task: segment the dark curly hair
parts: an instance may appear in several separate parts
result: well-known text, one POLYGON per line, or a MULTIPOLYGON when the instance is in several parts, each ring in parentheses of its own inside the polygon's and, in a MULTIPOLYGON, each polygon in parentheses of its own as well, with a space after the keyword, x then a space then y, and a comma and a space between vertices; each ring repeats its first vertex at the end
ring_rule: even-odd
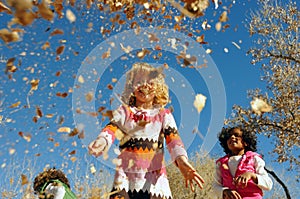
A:
POLYGON ((248 131, 244 129, 240 126, 236 126, 238 127, 225 128, 224 127, 220 133, 219 133, 218 137, 220 144, 223 148, 224 152, 227 154, 231 154, 231 152, 228 147, 227 145, 227 141, 230 137, 234 129, 239 129, 241 132, 242 130, 242 140, 248 145, 246 146, 245 147, 245 152, 248 151, 253 151, 253 152, 257 151, 257 137, 255 133, 253 132, 248 131))
POLYGON ((68 180, 65 174, 60 170, 53 168, 51 168, 47 170, 40 173, 35 177, 33 185, 33 188, 36 194, 39 194, 42 190, 43 186, 47 183, 51 182, 53 180, 58 180, 65 184, 70 188, 70 185, 68 180))

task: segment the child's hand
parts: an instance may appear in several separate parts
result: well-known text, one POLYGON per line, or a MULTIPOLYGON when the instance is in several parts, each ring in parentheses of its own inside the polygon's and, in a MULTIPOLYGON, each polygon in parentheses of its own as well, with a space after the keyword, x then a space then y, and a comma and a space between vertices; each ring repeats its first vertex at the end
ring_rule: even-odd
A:
POLYGON ((107 144, 106 139, 102 137, 98 137, 97 139, 90 143, 88 147, 89 151, 89 153, 96 156, 97 157, 101 155, 105 148, 107 144))
POLYGON ((224 190, 223 191, 223 199, 242 199, 242 198, 238 192, 234 190, 226 189, 224 190))
POLYGON ((195 190, 193 181, 195 181, 198 186, 202 189, 203 187, 204 180, 197 172, 189 162, 188 162, 186 157, 185 156, 181 156, 176 159, 176 161, 177 165, 185 179, 186 185, 187 188, 189 183, 191 188, 191 189, 194 193, 195 190))
POLYGON ((251 172, 246 172, 244 173, 239 176, 235 178, 234 177, 234 182, 236 186, 240 186, 240 187, 244 188, 246 187, 249 180, 252 179, 256 184, 257 182, 257 175, 256 177, 255 173, 251 172))

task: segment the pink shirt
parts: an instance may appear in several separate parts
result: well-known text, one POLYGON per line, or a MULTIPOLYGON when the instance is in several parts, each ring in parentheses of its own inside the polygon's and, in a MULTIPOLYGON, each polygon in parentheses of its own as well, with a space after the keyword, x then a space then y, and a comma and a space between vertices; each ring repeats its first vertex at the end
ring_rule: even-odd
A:
POLYGON ((236 191, 245 199, 261 199, 263 194, 262 190, 270 190, 272 187, 272 181, 268 175, 264 168, 265 163, 262 159, 258 154, 251 151, 247 151, 243 156, 225 156, 217 160, 216 172, 215 177, 216 181, 214 183, 213 188, 218 197, 218 198, 222 198, 223 190, 228 188, 236 191), (256 185, 251 179, 248 183, 247 187, 242 189, 237 187, 233 184, 233 178, 240 175, 246 171, 250 171, 256 173, 258 181, 256 185))

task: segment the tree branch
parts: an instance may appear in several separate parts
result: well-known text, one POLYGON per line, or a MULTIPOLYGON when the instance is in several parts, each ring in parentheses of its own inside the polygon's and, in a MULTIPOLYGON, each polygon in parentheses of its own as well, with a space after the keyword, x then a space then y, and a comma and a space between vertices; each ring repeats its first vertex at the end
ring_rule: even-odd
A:
POLYGON ((287 199, 291 199, 291 196, 287 187, 284 183, 276 174, 274 171, 268 170, 265 166, 265 170, 279 183, 283 188, 285 192, 287 199))
POLYGON ((270 51, 267 51, 270 55, 271 56, 276 58, 285 59, 291 60, 295 62, 300 64, 300 60, 294 58, 290 56, 286 56, 281 54, 280 55, 271 53, 270 51))

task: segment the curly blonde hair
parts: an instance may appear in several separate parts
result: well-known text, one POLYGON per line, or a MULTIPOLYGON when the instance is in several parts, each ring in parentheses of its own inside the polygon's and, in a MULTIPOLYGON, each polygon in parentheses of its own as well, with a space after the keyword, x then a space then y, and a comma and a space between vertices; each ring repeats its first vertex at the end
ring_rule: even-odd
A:
POLYGON ((135 106, 135 97, 133 94, 135 88, 133 84, 134 80, 137 76, 144 75, 146 75, 150 80, 152 84, 154 91, 155 95, 154 99, 153 104, 156 107, 164 107, 169 101, 169 92, 168 87, 165 82, 165 77, 163 73, 163 68, 155 68, 149 64, 145 63, 135 63, 132 67, 126 74, 126 81, 124 90, 121 97, 122 101, 130 106, 135 106))

